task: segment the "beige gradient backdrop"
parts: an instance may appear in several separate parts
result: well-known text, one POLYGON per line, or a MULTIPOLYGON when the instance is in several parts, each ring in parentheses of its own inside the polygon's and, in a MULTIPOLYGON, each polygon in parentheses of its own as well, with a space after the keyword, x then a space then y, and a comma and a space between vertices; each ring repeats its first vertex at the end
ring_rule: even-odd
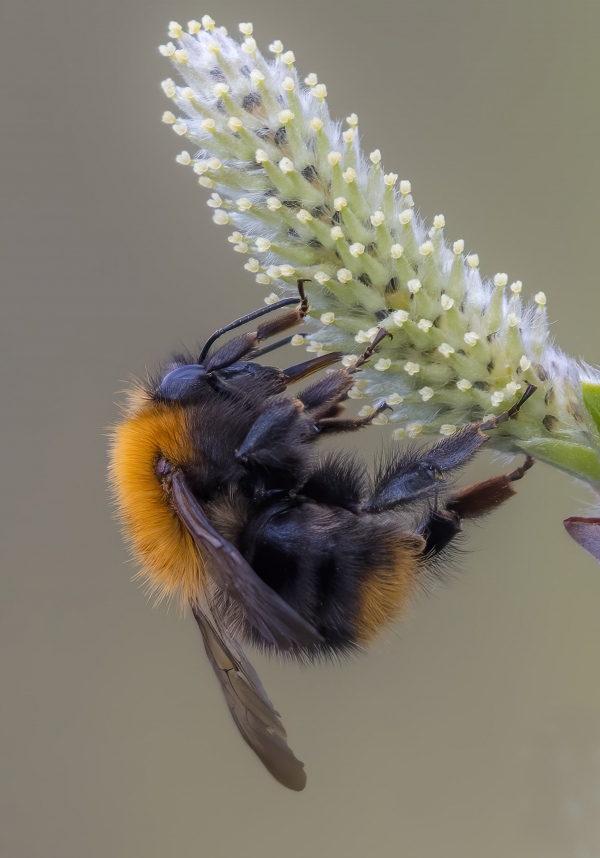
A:
MULTIPOLYGON (((3 301, 2 503, 3 554, 1 624, 3 754, 0 853, 7 858, 231 858, 407 856, 411 858, 594 858, 600 854, 600 566, 566 537, 561 519, 584 509, 590 496, 566 478, 540 464, 520 486, 518 498, 473 533, 460 576, 415 607, 408 622, 356 664, 307 670, 254 659, 310 777, 305 793, 291 794, 270 779, 236 734, 206 660, 193 622, 165 609, 151 610, 136 585, 106 499, 104 429, 118 414, 114 404, 130 373, 142 373, 180 343, 192 345, 234 315, 261 305, 265 292, 243 268, 205 204, 207 195, 174 160, 181 143, 159 120, 167 105, 158 83, 170 72, 157 50, 171 18, 185 22, 209 12, 234 33, 239 21, 253 20, 262 49, 277 37, 295 51, 302 73, 314 71, 328 85, 330 108, 339 117, 359 113, 366 151, 380 147, 386 167, 410 179, 423 215, 445 214, 448 234, 479 254, 484 275, 505 271, 529 294, 544 289, 561 347, 598 362, 598 258, 600 11, 595 1, 301 0, 222 0, 209 9, 188 1, 13 0, 4 4, 2 38, 3 301)), ((369 457, 387 430, 375 426, 356 442, 369 457)), ((474 480, 502 467, 484 455, 468 475, 474 480)))

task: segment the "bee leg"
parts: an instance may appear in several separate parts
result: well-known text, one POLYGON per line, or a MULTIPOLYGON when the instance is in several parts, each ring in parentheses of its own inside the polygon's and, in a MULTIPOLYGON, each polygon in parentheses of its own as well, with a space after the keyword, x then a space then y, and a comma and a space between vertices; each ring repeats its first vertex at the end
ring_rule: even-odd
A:
POLYGON ((538 389, 535 385, 528 383, 526 390, 517 403, 497 417, 493 417, 478 426, 483 431, 488 431, 497 428, 497 426, 517 416, 518 413, 523 405, 533 394, 538 389))
MULTIPOLYGON (((536 390, 535 386, 529 385, 519 401, 504 413, 481 424, 470 424, 429 448, 424 448, 416 456, 400 453, 393 458, 365 506, 365 511, 380 512, 401 504, 411 502, 423 494, 435 494, 443 484, 445 475, 467 464, 489 439, 482 430, 488 431, 516 416, 524 403, 536 390)), ((492 497, 495 490, 501 491, 500 482, 507 479, 509 483, 521 478, 516 474, 522 470, 518 469, 512 475, 491 479, 489 502, 493 507, 492 497)), ((521 476, 534 462, 528 457, 522 471, 521 476)), ((483 492, 481 504, 487 503, 483 492)))
POLYGON ((354 386, 354 378, 344 369, 330 373, 317 381, 300 393, 298 397, 306 409, 307 417, 315 421, 327 417, 337 417, 345 408, 340 403, 347 398, 348 391, 354 386))
POLYGON ((244 464, 251 462, 260 462, 267 465, 273 461, 280 464, 285 451, 293 448, 296 436, 306 433, 305 423, 299 418, 303 409, 300 402, 288 399, 282 399, 274 402, 261 413, 250 428, 242 444, 236 453, 236 459, 244 464))
POLYGON ((257 418, 251 427, 235 455, 236 460, 246 471, 255 498, 264 498, 276 494, 289 492, 298 489, 308 477, 314 458, 307 454, 307 442, 311 441, 315 433, 311 423, 303 418, 303 404, 298 400, 285 398, 272 402, 257 418))
POLYGON ((368 512, 381 512, 402 504, 411 502, 423 495, 435 493, 442 484, 446 474, 466 464, 489 439, 479 431, 479 424, 470 424, 458 432, 445 438, 437 444, 414 453, 398 452, 391 459, 364 508, 368 512))
MULTIPOLYGON (((308 412, 317 409, 316 414, 311 414, 313 418, 331 417, 339 413, 341 409, 337 408, 337 404, 346 397, 347 392, 353 385, 352 375, 365 363, 370 359, 380 342, 387 336, 391 336, 383 327, 378 333, 373 342, 350 369, 344 369, 316 383, 299 395, 308 412)), ((340 360, 343 354, 335 352, 284 370, 287 385, 297 381, 316 371, 340 360), (310 372, 305 371, 305 367, 310 368, 310 372), (322 360, 322 365, 316 362, 322 360)), ((369 423, 375 415, 374 413, 367 422, 359 422, 349 428, 358 428, 369 423)), ((338 431, 348 431, 341 427, 338 431)))
POLYGON ((417 529, 417 532, 425 538, 425 546, 422 553, 424 557, 431 559, 441 553, 458 534, 462 532, 461 520, 458 514, 444 511, 433 511, 424 524, 417 529))
POLYGON ((365 351, 348 371, 351 374, 357 372, 373 355, 376 351, 378 346, 386 336, 393 340, 393 336, 384 328, 380 328, 372 343, 367 348, 365 351))
POLYGON ((374 418, 387 409, 392 409, 384 400, 377 403, 373 413, 366 416, 357 418, 342 419, 326 417, 315 421, 314 426, 318 433, 322 434, 331 434, 358 430, 366 426, 370 425, 374 418))
POLYGON ((433 511, 425 523, 418 530, 427 538, 423 555, 433 556, 439 554, 462 529, 461 522, 464 520, 475 519, 490 513, 501 504, 516 494, 513 483, 521 479, 534 463, 534 459, 528 454, 523 464, 510 473, 497 476, 465 488, 445 502, 443 509, 433 511))
POLYGON ((535 464, 534 459, 527 454, 524 463, 510 473, 497 476, 473 485, 462 490, 452 497, 445 505, 450 512, 455 513, 462 519, 474 519, 493 511, 497 506, 514 495, 517 491, 512 487, 513 483, 523 478, 524 474, 535 464))
POLYGON ((335 420, 344 409, 341 403, 347 398, 348 393, 355 383, 353 376, 374 354, 380 342, 387 336, 391 336, 383 327, 378 333, 373 342, 357 360, 353 366, 330 374, 326 377, 316 382, 300 394, 299 398, 305 406, 308 416, 313 420, 318 431, 335 432, 354 431, 370 424, 375 417, 388 407, 383 401, 370 416, 349 420, 335 420))

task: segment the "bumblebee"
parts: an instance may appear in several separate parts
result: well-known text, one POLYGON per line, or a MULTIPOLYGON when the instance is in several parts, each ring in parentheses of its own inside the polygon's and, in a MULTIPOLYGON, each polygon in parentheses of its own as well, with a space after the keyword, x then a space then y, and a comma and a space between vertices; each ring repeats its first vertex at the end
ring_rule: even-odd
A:
POLYGON ((274 777, 289 789, 302 790, 307 782, 303 765, 290 750, 281 721, 242 649, 242 643, 309 662, 362 649, 403 613, 424 574, 437 566, 465 521, 487 513, 516 493, 513 485, 534 462, 529 456, 516 470, 456 492, 448 478, 475 455, 488 439, 483 433, 514 417, 536 387, 531 384, 517 404, 501 416, 467 426, 432 446, 391 455, 372 481, 361 462, 345 453, 318 455, 318 440, 326 435, 360 430, 387 406, 382 401, 369 417, 343 417, 344 401, 358 373, 388 334, 384 327, 352 367, 329 371, 292 398, 284 394, 288 387, 340 361, 341 353, 327 354, 284 369, 260 364, 255 360, 290 340, 291 336, 264 347, 262 342, 301 323, 309 310, 301 280, 299 305, 216 347, 221 335, 298 301, 288 298, 239 319, 210 336, 196 361, 189 355, 175 356, 160 375, 135 389, 122 421, 113 430, 110 457, 110 478, 124 531, 151 591, 161 596, 177 596, 192 608, 206 651, 239 732, 274 777))

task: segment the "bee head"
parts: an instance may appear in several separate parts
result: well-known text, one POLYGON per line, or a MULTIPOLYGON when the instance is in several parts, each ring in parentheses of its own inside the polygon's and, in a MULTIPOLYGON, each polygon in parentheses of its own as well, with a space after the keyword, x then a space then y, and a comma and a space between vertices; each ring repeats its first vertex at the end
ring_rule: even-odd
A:
POLYGON ((281 371, 273 367, 264 366, 250 361, 239 361, 230 365, 215 369, 211 369, 205 365, 193 363, 171 367, 153 391, 153 399, 160 402, 171 402, 184 403, 197 402, 217 393, 226 395, 249 393, 248 384, 256 393, 264 387, 271 393, 281 388, 281 371))
POLYGON ((207 369, 202 365, 196 364, 190 364, 176 367, 165 374, 155 392, 155 397, 162 401, 186 401, 194 398, 206 388, 207 369))

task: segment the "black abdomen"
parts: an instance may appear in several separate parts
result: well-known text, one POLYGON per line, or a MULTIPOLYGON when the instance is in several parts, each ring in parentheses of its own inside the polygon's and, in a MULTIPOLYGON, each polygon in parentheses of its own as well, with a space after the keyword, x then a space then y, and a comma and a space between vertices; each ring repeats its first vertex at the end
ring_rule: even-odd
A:
POLYGON ((323 505, 310 501, 303 501, 294 506, 264 513, 250 522, 244 534, 243 554, 258 575, 292 607, 315 626, 323 636, 324 644, 316 650, 297 654, 310 659, 345 654, 365 644, 381 628, 391 621, 412 589, 407 576, 413 577, 416 564, 414 538, 401 530, 394 520, 323 505))

